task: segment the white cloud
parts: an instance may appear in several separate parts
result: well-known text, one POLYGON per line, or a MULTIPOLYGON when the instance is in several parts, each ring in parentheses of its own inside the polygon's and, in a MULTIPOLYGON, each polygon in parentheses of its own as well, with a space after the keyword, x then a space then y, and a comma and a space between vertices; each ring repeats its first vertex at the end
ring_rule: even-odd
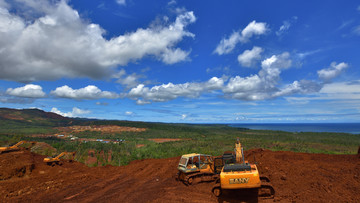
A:
POLYGON ((250 42, 249 41, 252 36, 265 34, 268 30, 267 25, 266 23, 260 22, 258 24, 255 20, 251 22, 241 31, 233 32, 229 38, 223 38, 217 46, 214 52, 220 55, 227 54, 231 52, 239 42, 244 43, 250 42))
POLYGON ((267 24, 262 22, 257 23, 255 20, 254 20, 247 25, 243 31, 242 29, 240 41, 243 43, 244 43, 248 42, 251 37, 255 35, 260 35, 264 34, 268 31, 267 24))
POLYGON ((173 64, 181 61, 185 61, 190 53, 190 51, 184 51, 179 48, 175 49, 171 49, 165 50, 163 54, 161 56, 163 62, 167 64, 173 64))
POLYGON ((51 112, 61 115, 65 117, 78 117, 91 113, 91 111, 87 110, 83 110, 76 107, 73 107, 72 112, 70 112, 64 113, 57 109, 58 108, 53 107, 51 110, 51 112))
POLYGON ((181 118, 182 120, 186 119, 188 116, 189 115, 183 114, 182 113, 181 118))
POLYGON ((214 77, 205 82, 199 83, 192 83, 176 84, 170 83, 152 87, 152 88, 147 87, 143 84, 140 84, 136 87, 131 89, 127 96, 130 98, 137 100, 137 104, 146 104, 152 102, 163 102, 175 99, 179 97, 183 97, 194 98, 198 97, 203 93, 211 91, 222 91, 225 97, 235 99, 252 101, 269 99, 281 96, 299 93, 306 93, 318 91, 320 88, 317 83, 310 81, 295 81, 294 83, 281 88, 278 83, 279 83, 281 71, 290 67, 292 63, 289 52, 285 52, 278 55, 274 55, 262 61, 262 68, 257 74, 246 77, 237 76, 230 78, 225 85, 226 79, 214 77))
POLYGON ((241 36, 240 36, 239 32, 233 32, 229 38, 228 39, 224 38, 222 39, 214 51, 216 53, 220 55, 227 54, 231 52, 235 47, 240 40, 241 36))
POLYGON ((105 91, 100 90, 99 88, 93 85, 89 85, 83 88, 77 89, 73 89, 70 87, 66 85, 64 85, 64 86, 56 88, 55 90, 51 91, 51 94, 57 97, 67 98, 74 99, 82 100, 83 99, 90 99, 88 100, 95 99, 105 98, 110 99, 114 99, 119 97, 119 95, 113 92, 105 91))
POLYGON ((43 91, 41 86, 37 85, 30 84, 24 85, 26 86, 15 88, 8 88, 6 92, 6 94, 13 96, 19 97, 34 98, 41 98, 45 96, 46 95, 43 91))
POLYGON ((136 73, 130 74, 132 75, 127 75, 125 70, 123 69, 120 70, 120 71, 112 76, 113 78, 117 79, 116 82, 120 84, 124 85, 128 88, 132 88, 137 86, 139 83, 138 79, 144 76, 138 75, 136 73))
POLYGON ((126 111, 125 114, 127 116, 133 116, 134 114, 134 112, 128 111, 126 111))
POLYGON ((286 33, 290 28, 292 25, 293 24, 297 21, 298 17, 297 16, 293 16, 290 20, 283 21, 283 26, 282 24, 277 32, 276 30, 276 35, 280 37, 286 33))
POLYGON ((325 84, 323 88, 321 89, 320 93, 333 94, 352 94, 350 93, 360 94, 360 81, 355 81, 351 82, 341 82, 337 83, 325 84))
POLYGON ((263 60, 261 64, 261 70, 256 74, 245 77, 237 76, 227 79, 214 77, 205 82, 176 84, 170 83, 152 87, 147 87, 143 84, 140 84, 136 87, 131 89, 127 96, 128 97, 137 100, 137 104, 143 105, 152 102, 163 102, 179 98, 180 97, 195 98, 200 96, 201 94, 212 91, 222 92, 225 98, 249 101, 259 101, 297 94, 309 94, 319 92, 323 85, 322 83, 306 80, 295 81, 289 84, 280 84, 281 79, 280 76, 281 72, 291 67, 292 61, 289 52, 285 52, 278 55, 274 55, 263 60))
POLYGON ((250 67, 254 66, 259 59, 261 59, 261 54, 263 51, 264 50, 260 47, 254 46, 252 50, 246 50, 241 54, 238 57, 238 61, 242 66, 246 67, 250 67))
MULTIPOLYGON (((24 17, 10 11, 15 9, 0 8, 0 46, 4 51, 0 52, 0 79, 26 82, 40 80, 52 80, 64 77, 88 77, 97 79, 109 76, 115 67, 139 60, 147 56, 151 56, 167 64, 171 64, 188 59, 189 51, 185 51, 175 47, 183 38, 196 36, 186 30, 187 25, 195 22, 196 18, 192 11, 182 13, 177 16, 175 22, 170 23, 166 26, 162 25, 139 28, 135 31, 126 33, 108 40, 103 37, 105 31, 97 24, 93 24, 81 18, 76 10, 72 9, 64 0, 53 5, 49 3, 42 5, 37 18, 29 21, 24 17)), ((24 4, 29 4, 34 1, 24 1, 24 4)))
POLYGON ((262 68, 265 69, 286 69, 290 67, 292 62, 290 58, 290 54, 287 52, 285 52, 279 55, 274 55, 269 58, 266 59, 262 61, 262 68))
POLYGON ((317 92, 321 89, 321 85, 313 81, 303 80, 301 81, 294 81, 293 83, 286 86, 282 89, 276 92, 271 96, 274 97, 278 97, 291 95, 296 94, 304 94, 317 92))
POLYGON ((116 0, 116 3, 120 5, 126 5, 126 0, 116 0))
POLYGON ((214 77, 206 82, 200 83, 192 83, 176 84, 170 83, 152 87, 152 88, 145 87, 145 84, 140 84, 136 87, 130 90, 128 97, 132 98, 137 100, 137 104, 145 104, 151 101, 158 102, 162 102, 171 100, 175 99, 179 97, 185 97, 194 98, 198 97, 201 93, 221 89, 225 81, 221 78, 214 77))
POLYGON ((280 91, 277 87, 280 76, 281 71, 291 66, 291 62, 290 56, 288 52, 285 52, 279 55, 274 55, 262 61, 262 68, 258 74, 249 76, 244 78, 239 76, 234 77, 229 79, 229 81, 225 87, 224 85, 223 91, 226 97, 235 99, 244 100, 248 100, 252 101, 257 100, 263 100, 272 98, 277 96, 275 92, 280 91))
POLYGON ((330 81, 331 80, 339 75, 347 68, 348 68, 348 64, 343 62, 338 64, 335 63, 337 62, 332 62, 330 65, 330 67, 317 71, 319 78, 326 82, 330 81))

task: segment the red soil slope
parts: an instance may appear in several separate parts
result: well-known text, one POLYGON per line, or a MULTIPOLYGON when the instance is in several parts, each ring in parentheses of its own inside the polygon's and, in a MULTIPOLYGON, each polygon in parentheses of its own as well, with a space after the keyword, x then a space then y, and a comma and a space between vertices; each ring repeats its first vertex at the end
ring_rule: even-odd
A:
POLYGON ((66 162, 61 166, 47 166, 42 162, 43 156, 24 151, 0 154, 0 202, 141 202, 255 202, 271 202, 275 201, 284 202, 360 202, 360 157, 356 155, 332 155, 283 152, 274 152, 266 150, 257 149, 244 152, 250 163, 257 161, 260 173, 269 177, 276 191, 275 199, 259 199, 252 197, 245 197, 242 191, 227 191, 218 199, 211 194, 212 183, 200 183, 195 185, 187 186, 175 180, 176 169, 179 157, 164 159, 154 159, 135 161, 126 166, 116 167, 110 166, 89 168, 83 164, 76 162, 70 163, 66 162))

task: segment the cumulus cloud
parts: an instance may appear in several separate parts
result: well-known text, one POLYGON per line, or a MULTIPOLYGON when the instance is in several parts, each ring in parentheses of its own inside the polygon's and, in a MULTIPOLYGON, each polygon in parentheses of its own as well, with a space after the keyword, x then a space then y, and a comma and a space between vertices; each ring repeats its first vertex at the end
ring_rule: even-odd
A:
POLYGON ((281 71, 290 67, 292 62, 290 56, 288 52, 285 52, 279 55, 274 55, 262 61, 261 65, 262 69, 257 74, 246 77, 237 76, 229 79, 229 81, 223 89, 226 97, 235 99, 244 100, 251 100, 249 101, 258 100, 263 100, 272 98, 275 92, 279 91, 277 87, 280 76, 281 71))
POLYGON ((190 51, 184 51, 179 48, 175 49, 171 49, 165 50, 163 54, 161 56, 163 62, 167 64, 173 64, 181 61, 185 61, 190 53, 190 51))
POLYGON ((162 102, 172 100, 181 97, 195 98, 200 96, 203 93, 211 91, 221 91, 226 98, 241 100, 252 101, 264 100, 294 94, 303 94, 320 91, 321 85, 313 81, 301 80, 303 81, 294 81, 292 84, 280 86, 279 82, 281 72, 291 66, 292 63, 289 52, 285 52, 278 55, 274 55, 262 61, 261 66, 261 70, 256 74, 245 77, 237 76, 228 79, 214 77, 207 81, 202 83, 192 83, 176 84, 170 83, 150 88, 142 84, 130 90, 127 96, 137 100, 137 104, 146 104, 152 102, 162 102))
POLYGON ((261 59, 261 54, 263 51, 264 50, 260 47, 254 46, 252 50, 246 50, 241 54, 238 57, 238 61, 242 66, 246 67, 250 67, 255 66, 257 61, 260 59, 261 59))
POLYGON ((85 99, 89 100, 96 99, 105 98, 110 99, 114 99, 119 97, 119 95, 113 92, 105 91, 100 90, 99 88, 93 85, 89 85, 83 88, 77 89, 73 89, 70 87, 66 85, 64 85, 64 86, 56 88, 55 90, 51 91, 51 94, 57 97, 67 98, 80 100, 85 99))
POLYGON ((234 32, 231 34, 229 38, 223 38, 217 46, 215 50, 214 49, 214 53, 216 53, 219 55, 227 54, 231 52, 239 42, 244 43, 245 43, 249 42, 250 38, 257 35, 262 35, 266 33, 268 31, 267 24, 262 22, 256 22, 255 20, 251 22, 240 32, 241 31, 234 32))
POLYGON ((151 101, 158 102, 162 102, 171 100, 175 99, 179 97, 185 97, 194 98, 198 97, 201 93, 221 89, 225 81, 221 78, 214 77, 209 80, 205 82, 201 83, 192 83, 176 84, 170 83, 152 87, 152 88, 145 87, 145 84, 140 84, 136 87, 131 89, 127 96, 137 100, 137 104, 145 104, 151 101))
POLYGON ((9 88, 6 90, 6 94, 9 95, 18 97, 35 98, 41 98, 45 96, 46 95, 43 91, 41 86, 32 84, 31 84, 24 85, 26 86, 15 88, 9 88))
MULTIPOLYGON (((110 75, 114 68, 119 65, 126 65, 130 62, 139 60, 149 55, 167 64, 173 64, 187 59, 190 52, 182 50, 175 46, 185 37, 194 38, 194 34, 186 30, 187 26, 197 20, 192 11, 184 11, 177 16, 174 22, 169 22, 165 25, 151 26, 147 28, 139 28, 135 31, 118 36, 108 40, 103 36, 106 31, 97 24, 90 23, 79 16, 78 12, 69 6, 67 1, 63 0, 53 4, 48 3, 40 6, 37 15, 29 21, 26 17, 11 12, 15 4, 0 8, 0 46, 3 51, 0 52, 0 79, 11 80, 25 82, 40 80, 52 80, 64 77, 88 77, 98 79, 110 75)), ((23 4, 30 5, 36 1, 24 1, 23 4)))
POLYGON ((296 94, 304 94, 318 92, 322 87, 322 85, 313 81, 304 80, 300 81, 295 81, 291 84, 288 85, 284 88, 276 92, 271 96, 273 97, 278 97, 291 95, 296 94))
POLYGON ((336 62, 332 62, 330 65, 330 67, 317 71, 319 78, 326 82, 332 81, 331 80, 341 74, 347 67, 348 69, 348 64, 343 62, 338 64, 336 62))
POLYGON ((235 47, 240 40, 241 37, 239 32, 233 32, 229 38, 223 38, 218 45, 214 51, 216 53, 219 55, 227 54, 231 52, 235 47))
POLYGON ((132 88, 137 86, 139 83, 139 78, 144 77, 135 73, 128 75, 124 69, 121 69, 119 72, 113 75, 113 78, 117 79, 116 82, 125 86, 128 88, 132 88))
POLYGON ((262 22, 257 23, 255 20, 251 22, 245 27, 245 29, 241 31, 241 35, 240 40, 243 44, 244 43, 248 42, 251 37, 255 35, 260 35, 264 34, 268 31, 267 24, 262 22))
MULTIPOLYGON (((297 94, 307 94, 319 92, 325 83, 315 81, 307 80, 294 81, 289 84, 281 84, 281 73, 292 66, 292 61, 289 52, 285 52, 265 59, 261 63, 261 68, 257 74, 252 75, 245 77, 238 76, 227 78, 220 78, 214 77, 205 82, 176 84, 170 83, 152 87, 147 87, 143 84, 140 84, 136 87, 131 89, 127 95, 127 97, 137 100, 137 104, 141 105, 148 104, 152 102, 163 102, 179 98, 180 97, 195 98, 204 93, 214 91, 218 93, 223 93, 224 98, 248 101, 259 101, 297 94)), ((342 63, 337 65, 332 62, 332 68, 319 71, 327 78, 331 78, 336 77, 333 70, 341 70, 346 67, 342 63)))
POLYGON ((72 112, 68 112, 66 113, 62 112, 56 108, 54 106, 51 110, 51 112, 58 114, 65 117, 78 117, 91 113, 91 111, 87 110, 83 110, 76 107, 73 107, 72 112))

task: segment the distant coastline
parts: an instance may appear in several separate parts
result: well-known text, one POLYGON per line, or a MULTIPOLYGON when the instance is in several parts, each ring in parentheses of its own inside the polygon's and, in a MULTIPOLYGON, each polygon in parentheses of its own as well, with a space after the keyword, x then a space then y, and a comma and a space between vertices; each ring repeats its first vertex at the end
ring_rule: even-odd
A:
POLYGON ((277 131, 298 132, 326 132, 341 133, 360 134, 360 123, 252 123, 250 124, 228 124, 229 126, 239 128, 246 128, 254 130, 273 130, 277 131))

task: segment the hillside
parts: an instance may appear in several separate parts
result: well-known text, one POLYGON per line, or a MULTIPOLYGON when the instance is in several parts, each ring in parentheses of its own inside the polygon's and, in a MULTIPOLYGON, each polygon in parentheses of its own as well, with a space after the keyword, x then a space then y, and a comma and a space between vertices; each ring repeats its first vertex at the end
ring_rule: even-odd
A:
POLYGON ((42 110, 36 109, 21 109, 23 110, 4 108, 0 108, 0 117, 1 123, 0 125, 4 126, 8 125, 17 126, 51 126, 58 126, 70 124, 70 123, 74 120, 51 112, 46 112, 42 110))

